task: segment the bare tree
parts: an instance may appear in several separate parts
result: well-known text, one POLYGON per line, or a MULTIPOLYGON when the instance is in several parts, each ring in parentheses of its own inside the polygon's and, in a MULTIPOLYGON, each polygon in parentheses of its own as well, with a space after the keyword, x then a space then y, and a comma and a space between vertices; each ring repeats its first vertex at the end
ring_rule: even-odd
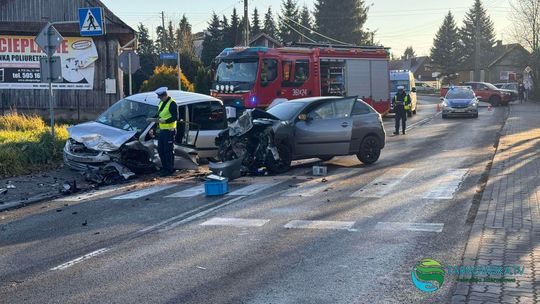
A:
POLYGON ((539 81, 540 83, 540 0, 515 0, 510 3, 512 10, 511 17, 514 26, 512 30, 514 38, 532 52, 532 57, 530 61, 531 67, 533 70, 532 75, 536 92, 538 97, 540 89, 539 81))

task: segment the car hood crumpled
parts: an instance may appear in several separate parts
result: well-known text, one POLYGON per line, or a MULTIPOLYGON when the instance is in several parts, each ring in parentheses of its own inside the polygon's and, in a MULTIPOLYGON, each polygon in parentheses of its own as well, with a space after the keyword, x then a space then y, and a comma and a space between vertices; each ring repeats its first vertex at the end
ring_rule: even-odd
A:
POLYGON ((96 122, 88 122, 77 125, 68 128, 70 138, 85 145, 89 149, 100 151, 109 152, 118 150, 121 146, 132 138, 136 133, 136 131, 128 131, 115 128, 96 122))

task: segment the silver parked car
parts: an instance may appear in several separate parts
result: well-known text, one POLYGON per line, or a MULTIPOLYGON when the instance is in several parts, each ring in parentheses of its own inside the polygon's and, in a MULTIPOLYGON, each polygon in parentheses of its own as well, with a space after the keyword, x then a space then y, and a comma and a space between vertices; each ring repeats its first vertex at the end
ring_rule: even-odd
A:
POLYGON ((236 123, 231 125, 229 129, 221 132, 215 142, 219 147, 219 157, 225 163, 219 164, 212 164, 210 168, 215 172, 225 172, 238 171, 230 167, 242 165, 246 172, 256 172, 258 168, 265 167, 272 173, 281 173, 289 170, 292 160, 298 159, 317 158, 328 160, 335 156, 356 155, 360 161, 366 164, 371 164, 377 161, 385 144, 385 132, 380 114, 370 106, 356 97, 314 97, 282 102, 272 107, 265 112, 261 110, 249 110, 240 117, 236 123))
POLYGON ((450 116, 469 116, 474 118, 478 118, 478 97, 476 97, 474 91, 469 87, 463 86, 458 87, 453 87, 449 89, 445 97, 441 97, 442 105, 442 118, 446 118, 450 116))
MULTIPOLYGON (((101 171, 100 175, 104 177, 118 173, 125 178, 137 173, 145 173, 151 171, 160 166, 160 161, 157 151, 157 140, 154 136, 157 128, 156 124, 147 122, 145 118, 152 117, 157 113, 159 100, 154 92, 133 95, 119 101, 113 105, 94 121, 73 126, 68 129, 69 137, 64 149, 64 162, 71 168, 82 171, 92 170, 96 172, 101 171)), ((214 158, 217 154, 217 148, 215 142, 216 135, 227 127, 226 111, 221 101, 210 96, 187 92, 171 90, 167 93, 178 103, 179 118, 177 134, 175 142, 175 169, 197 169, 197 158, 214 158)))

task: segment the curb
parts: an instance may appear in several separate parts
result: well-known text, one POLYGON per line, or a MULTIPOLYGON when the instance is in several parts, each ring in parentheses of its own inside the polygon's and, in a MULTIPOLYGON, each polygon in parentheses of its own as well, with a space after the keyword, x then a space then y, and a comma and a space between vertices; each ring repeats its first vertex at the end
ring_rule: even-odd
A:
POLYGON ((39 195, 26 199, 13 201, 0 204, 0 212, 6 211, 7 210, 20 208, 29 205, 41 202, 47 200, 53 200, 58 198, 62 196, 58 194, 47 194, 45 195, 41 194, 43 195, 39 195))

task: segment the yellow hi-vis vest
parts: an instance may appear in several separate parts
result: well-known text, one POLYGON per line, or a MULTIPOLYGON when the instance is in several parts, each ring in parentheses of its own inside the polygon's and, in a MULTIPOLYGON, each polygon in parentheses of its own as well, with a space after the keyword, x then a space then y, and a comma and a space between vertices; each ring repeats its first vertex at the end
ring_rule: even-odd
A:
MULTIPOLYGON (((171 97, 165 106, 158 114, 159 118, 163 120, 166 120, 172 117, 172 115, 170 111, 170 106, 172 102, 174 102, 175 101, 171 97)), ((176 129, 177 125, 177 121, 174 121, 170 123, 159 123, 159 128, 162 130, 172 130, 176 129)), ((158 109, 162 109, 161 108, 163 104, 163 101, 160 101, 159 106, 158 104, 158 109)))
MULTIPOLYGON (((411 103, 410 103, 408 95, 405 95, 403 103, 404 103, 404 109, 407 110, 411 110, 411 103)), ((394 103, 397 103, 397 95, 395 95, 394 98, 394 103)))

